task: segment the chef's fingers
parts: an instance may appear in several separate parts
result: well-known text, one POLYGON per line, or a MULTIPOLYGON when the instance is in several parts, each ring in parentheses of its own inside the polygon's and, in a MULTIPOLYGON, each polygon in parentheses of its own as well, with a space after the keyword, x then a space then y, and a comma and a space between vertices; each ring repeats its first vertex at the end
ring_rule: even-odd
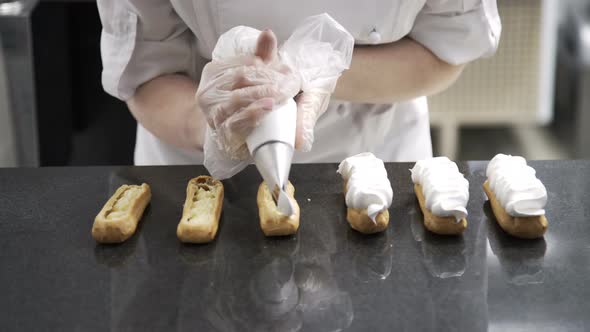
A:
POLYGON ((207 114, 208 122, 212 128, 216 128, 234 113, 252 103, 264 98, 270 98, 276 104, 294 96, 299 92, 300 84, 296 77, 288 77, 281 74, 279 82, 272 82, 264 84, 248 86, 231 91, 217 90, 214 89, 205 93, 199 97, 199 104, 202 110, 207 114))
POLYGON ((263 62, 268 63, 274 60, 277 56, 277 40, 275 34, 269 29, 265 29, 267 30, 262 31, 257 40, 255 55, 260 58, 263 62))
POLYGON ((256 57, 240 55, 233 58, 220 61, 213 61, 206 64, 202 72, 200 81, 199 90, 203 90, 207 87, 214 87, 215 89, 228 91, 247 86, 279 81, 284 80, 288 77, 292 80, 298 80, 290 67, 277 60, 269 63, 263 63, 261 59, 256 57))
POLYGON ((294 81, 298 81, 298 77, 294 75, 288 66, 277 63, 276 64, 260 66, 252 66, 237 68, 228 73, 232 77, 227 79, 233 81, 231 90, 233 90, 255 85, 267 84, 288 85, 292 85, 294 81))
POLYGON ((259 85, 253 85, 231 91, 231 100, 245 100, 250 102, 250 103, 266 97, 273 98, 277 103, 293 97, 300 91, 300 84, 298 79, 295 75, 289 76, 276 73, 264 78, 257 77, 261 80, 256 82, 256 78, 245 78, 248 82, 253 83, 251 82, 262 83, 259 85))
POLYGON ((209 123, 212 128, 217 128, 229 118, 242 109, 252 103, 266 98, 272 100, 275 104, 284 99, 283 96, 279 91, 276 85, 272 84, 266 84, 264 85, 256 85, 234 90, 221 102, 211 105, 209 109, 207 110, 208 114, 209 123))
POLYGON ((263 117, 268 113, 273 110, 274 102, 271 98, 264 98, 250 104, 251 105, 241 109, 237 112, 223 124, 223 131, 229 136, 233 136, 232 140, 234 144, 242 144, 245 139, 260 122, 263 117))

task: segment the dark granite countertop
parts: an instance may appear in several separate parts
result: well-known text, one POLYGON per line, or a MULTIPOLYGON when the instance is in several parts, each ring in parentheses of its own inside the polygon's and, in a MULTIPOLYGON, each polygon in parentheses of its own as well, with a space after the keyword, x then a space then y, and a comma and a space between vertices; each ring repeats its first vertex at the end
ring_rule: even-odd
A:
POLYGON ((226 197, 217 241, 207 245, 180 245, 175 234, 188 179, 206 172, 200 166, 0 169, 0 326, 2 330, 85 331, 125 330, 194 331, 331 331, 340 329, 374 331, 429 330, 498 331, 588 330, 590 323, 590 161, 532 162, 549 193, 547 216, 551 225, 544 239, 530 241, 511 238, 496 225, 482 190, 486 162, 458 163, 470 182, 469 227, 463 237, 439 237, 424 231, 408 170, 411 164, 387 164, 394 191, 390 225, 386 233, 366 237, 351 230, 346 221, 341 182, 334 164, 294 165, 291 177, 302 212, 300 232, 291 238, 268 239, 263 236, 258 223, 255 195, 260 178, 252 166, 225 184, 226 197), (95 244, 90 233, 94 217, 119 184, 147 182, 152 186, 153 199, 135 236, 122 245, 108 246, 95 244))

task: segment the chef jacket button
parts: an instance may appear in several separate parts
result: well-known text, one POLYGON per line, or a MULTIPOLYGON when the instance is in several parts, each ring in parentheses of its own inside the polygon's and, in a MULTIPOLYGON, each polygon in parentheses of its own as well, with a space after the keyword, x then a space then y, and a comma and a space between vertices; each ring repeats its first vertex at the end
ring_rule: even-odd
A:
POLYGON ((379 33, 375 30, 372 30, 368 37, 370 43, 375 44, 379 43, 381 40, 381 34, 379 33))

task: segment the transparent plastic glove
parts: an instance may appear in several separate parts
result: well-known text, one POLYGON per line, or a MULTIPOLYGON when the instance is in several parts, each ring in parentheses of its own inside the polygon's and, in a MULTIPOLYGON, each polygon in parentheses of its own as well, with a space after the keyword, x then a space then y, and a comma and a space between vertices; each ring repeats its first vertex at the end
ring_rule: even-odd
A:
POLYGON ((314 128, 318 118, 325 112, 329 104, 330 97, 334 90, 338 79, 343 71, 349 68, 354 47, 354 39, 351 34, 327 14, 321 14, 305 19, 280 49, 281 60, 291 67, 300 75, 302 92, 296 99, 298 108, 296 148, 305 152, 311 150, 314 137, 314 128))
POLYGON ((210 128, 210 134, 207 139, 214 141, 219 149, 215 153, 221 153, 230 159, 243 160, 247 159, 249 155, 245 142, 246 138, 257 125, 261 118, 267 113, 273 110, 273 106, 297 94, 300 89, 298 77, 285 65, 278 61, 276 36, 270 31, 263 32, 246 30, 247 42, 238 43, 232 38, 232 43, 226 43, 227 39, 222 36, 218 42, 225 50, 221 53, 217 47, 212 61, 204 67, 196 97, 199 107, 205 114, 210 128), (251 38, 256 32, 256 39, 251 38), (235 45, 236 49, 227 46, 235 45), (254 41, 255 48, 251 47, 254 41))
POLYGON ((295 147, 296 149, 304 152, 308 152, 311 150, 314 139, 314 129, 318 118, 327 110, 333 90, 330 90, 318 88, 319 89, 309 89, 296 97, 297 109, 297 123, 295 147))

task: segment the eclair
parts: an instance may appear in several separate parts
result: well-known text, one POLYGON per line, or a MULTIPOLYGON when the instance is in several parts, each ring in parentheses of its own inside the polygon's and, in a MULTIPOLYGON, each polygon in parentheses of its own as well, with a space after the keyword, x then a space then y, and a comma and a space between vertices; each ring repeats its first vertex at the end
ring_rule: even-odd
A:
POLYGON ((486 171, 487 179, 482 187, 487 195, 494 214, 498 223, 503 230, 515 237, 530 239, 542 237, 549 226, 544 209, 547 202, 547 192, 545 187, 536 176, 536 172, 532 167, 528 166, 526 161, 523 157, 498 154, 489 163, 486 171))
POLYGON ((223 185, 220 181, 209 176, 199 176, 192 179, 188 182, 182 216, 177 228, 177 236, 180 241, 186 243, 206 243, 212 241, 215 237, 217 232, 224 199, 224 189, 223 185))
POLYGON ((300 219, 300 209, 294 197, 295 189, 291 182, 287 183, 286 192, 291 202, 295 212, 290 216, 282 214, 279 210, 266 183, 262 182, 258 188, 257 199, 257 203, 259 212, 260 226, 263 232, 267 236, 283 236, 295 234, 298 230, 300 219))
POLYGON ((424 225, 431 232, 442 235, 457 235, 463 233, 467 227, 467 211, 466 207, 469 199, 469 183, 459 171, 457 165, 446 157, 437 157, 418 161, 411 170, 411 177, 414 184, 414 190, 424 217, 424 225))
POLYGON ((141 185, 121 185, 106 203, 95 219, 92 229, 92 235, 95 240, 100 243, 121 243, 131 237, 134 233, 146 207, 149 203, 151 199, 151 190, 148 184, 144 183, 141 185))
POLYGON ((337 171, 342 177, 344 181, 344 188, 345 200, 347 207, 347 219, 351 227, 357 231, 367 234, 375 233, 384 231, 387 227, 389 222, 389 213, 388 209, 392 202, 393 193, 383 161, 374 156, 372 153, 363 153, 350 157, 341 162, 337 171))

